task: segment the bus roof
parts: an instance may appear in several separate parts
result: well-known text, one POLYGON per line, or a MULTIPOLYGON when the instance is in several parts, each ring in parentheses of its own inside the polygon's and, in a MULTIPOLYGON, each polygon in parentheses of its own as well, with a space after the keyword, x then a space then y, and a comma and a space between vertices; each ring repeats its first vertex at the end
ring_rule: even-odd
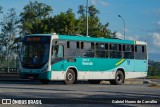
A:
POLYGON ((58 39, 67 40, 80 41, 84 41, 88 42, 86 41, 91 42, 99 42, 106 43, 104 42, 111 43, 126 44, 133 44, 146 45, 146 42, 141 41, 127 40, 116 39, 112 38, 114 39, 110 38, 100 38, 96 37, 98 38, 94 37, 88 37, 90 36, 86 37, 84 36, 70 35, 57 35, 54 33, 52 34, 36 34, 26 35, 29 36, 58 36, 57 40, 58 39))
POLYGON ((122 44, 120 43, 129 44, 134 44, 134 41, 128 40, 113 39, 105 38, 99 38, 91 37, 77 36, 73 36, 63 35, 59 35, 59 39, 70 40, 86 41, 93 42, 106 42, 113 43, 117 43, 122 44))
POLYGON ((31 34, 29 35, 25 35, 28 36, 52 36, 54 34, 31 34))

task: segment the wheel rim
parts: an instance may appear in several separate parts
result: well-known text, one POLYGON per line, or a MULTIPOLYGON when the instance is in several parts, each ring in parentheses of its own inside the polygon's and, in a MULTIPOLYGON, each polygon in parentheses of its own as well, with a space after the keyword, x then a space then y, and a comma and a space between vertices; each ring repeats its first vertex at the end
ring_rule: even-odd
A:
POLYGON ((67 80, 72 81, 73 77, 73 74, 72 73, 68 73, 67 76, 67 80))
POLYGON ((122 75, 118 74, 120 75, 117 75, 117 80, 120 81, 122 80, 122 75))

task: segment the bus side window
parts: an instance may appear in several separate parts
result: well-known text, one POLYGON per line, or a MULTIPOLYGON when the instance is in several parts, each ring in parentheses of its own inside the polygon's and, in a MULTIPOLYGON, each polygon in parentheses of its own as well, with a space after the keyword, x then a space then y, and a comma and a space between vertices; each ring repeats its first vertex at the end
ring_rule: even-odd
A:
POLYGON ((81 42, 81 49, 84 49, 84 42, 81 42))
POLYGON ((119 50, 121 53, 122 48, 121 50, 121 45, 119 43, 119 50))
POLYGON ((124 56, 122 57, 130 59, 134 59, 134 46, 132 45, 123 45, 123 52, 124 56))
POLYGON ((109 44, 107 42, 105 45, 105 58, 109 58, 109 44))
POLYGON ((51 56, 53 56, 53 47, 54 49, 53 45, 51 51, 51 56))
POLYGON ((79 41, 78 40, 76 43, 77 47, 78 50, 80 46, 79 41))
POLYGON ((137 52, 137 46, 135 46, 135 52, 137 52))
POLYGON ((147 59, 146 46, 142 45, 137 45, 135 48, 135 59, 141 59, 142 60, 147 59))
POLYGON ((52 58, 56 58, 57 56, 58 48, 57 50, 58 46, 57 48, 58 45, 54 45, 56 46, 52 46, 52 58))
POLYGON ((144 54, 145 50, 144 46, 142 46, 142 47, 142 51, 144 54))
POLYGON ((95 50, 94 49, 94 43, 91 43, 91 49, 95 50))
POLYGON ((59 58, 60 56, 60 58, 64 57, 64 54, 63 49, 64 49, 62 45, 54 45, 56 46, 52 46, 52 58, 59 58))
POLYGON ((110 58, 121 58, 122 57, 121 46, 122 45, 116 44, 110 44, 110 58))
POLYGON ((70 48, 70 41, 67 41, 67 48, 70 48))
POLYGON ((57 57, 62 57, 60 58, 64 57, 63 47, 64 46, 60 45, 58 47, 57 57))

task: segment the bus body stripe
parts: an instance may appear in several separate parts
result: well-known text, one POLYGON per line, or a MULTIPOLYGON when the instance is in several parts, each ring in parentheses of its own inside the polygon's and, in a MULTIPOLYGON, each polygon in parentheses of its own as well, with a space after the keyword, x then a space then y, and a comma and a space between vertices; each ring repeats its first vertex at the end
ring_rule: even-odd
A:
POLYGON ((117 66, 124 62, 125 60, 126 59, 121 59, 117 64, 116 62, 116 66, 117 66))

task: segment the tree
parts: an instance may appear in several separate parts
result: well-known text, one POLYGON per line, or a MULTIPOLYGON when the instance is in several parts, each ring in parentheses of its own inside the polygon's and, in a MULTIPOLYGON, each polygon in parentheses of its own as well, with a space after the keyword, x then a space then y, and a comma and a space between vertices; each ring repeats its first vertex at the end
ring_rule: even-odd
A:
POLYGON ((92 5, 89 7, 89 11, 88 12, 91 17, 96 17, 97 14, 100 14, 100 11, 97 9, 96 9, 94 5, 92 5))
POLYGON ((56 33, 63 34, 68 34, 72 35, 76 34, 77 29, 76 26, 77 21, 76 20, 75 15, 72 10, 73 9, 69 9, 65 12, 62 12, 58 15, 57 15, 53 18, 54 22, 53 20, 54 25, 54 29, 56 33))
POLYGON ((2 6, 0 6, 0 13, 3 13, 2 8, 2 6))
POLYGON ((148 67, 148 76, 160 76, 160 62, 157 62, 150 60, 148 62, 149 66, 148 67))
POLYGON ((81 5, 77 8, 79 9, 77 13, 81 15, 81 16, 85 16, 85 10, 83 5, 81 5))
POLYGON ((46 22, 49 18, 51 16, 49 16, 52 11, 52 10, 51 6, 47 5, 43 3, 40 3, 37 1, 33 2, 29 2, 29 5, 28 3, 25 7, 24 5, 23 11, 20 15, 21 19, 22 26, 21 26, 23 33, 30 33, 28 34, 35 33, 45 33, 49 31, 49 32, 53 31, 53 29, 49 27, 46 23, 43 22, 46 22))
POLYGON ((3 19, 1 23, 2 28, 0 36, 1 44, 1 55, 2 55, 4 60, 7 59, 7 62, 9 57, 10 61, 14 60, 16 55, 15 54, 15 49, 16 47, 14 43, 14 40, 16 37, 18 29, 18 26, 19 20, 17 16, 14 8, 10 8, 12 9, 9 9, 8 13, 4 14, 3 19))
MULTIPOLYGON (((89 18, 89 36, 96 37, 102 37, 109 38, 111 37, 113 33, 112 34, 111 30, 108 29, 109 23, 107 23, 104 25, 101 23, 100 22, 98 15, 99 13, 100 15, 100 11, 97 9, 96 9, 94 5, 90 5, 92 6, 89 6, 89 10, 88 11, 89 15, 88 20, 89 18)), ((85 11, 86 11, 83 5, 81 5, 77 8, 79 9, 77 13, 81 15, 80 16, 78 20, 78 22, 79 22, 77 26, 79 26, 79 30, 78 28, 80 34, 82 35, 86 35, 86 20, 85 11)))
MULTIPOLYGON (((2 56, 3 55, 1 55, 3 47, 2 49, 2 39, 0 37, 0 61, 2 56)), ((3 13, 2 10, 2 6, 0 6, 0 14, 3 13)), ((1 36, 1 35, 0 34, 0 36, 1 36)))

